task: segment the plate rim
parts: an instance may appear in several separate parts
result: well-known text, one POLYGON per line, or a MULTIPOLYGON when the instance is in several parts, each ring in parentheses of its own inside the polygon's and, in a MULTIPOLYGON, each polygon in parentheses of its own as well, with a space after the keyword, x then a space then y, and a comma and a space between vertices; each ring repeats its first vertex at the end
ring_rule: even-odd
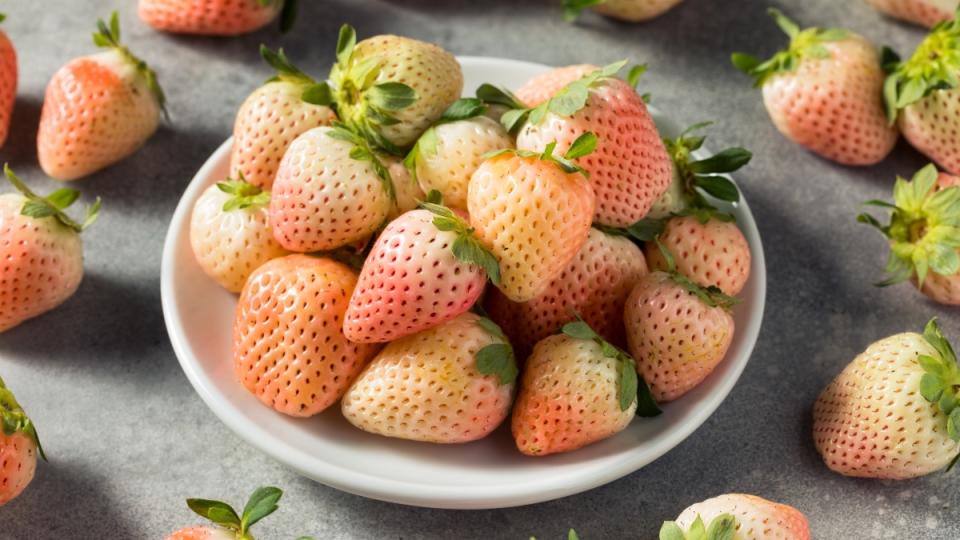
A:
MULTIPOLYGON (((324 460, 321 467, 309 470, 300 464, 312 456, 290 444, 274 438, 254 423, 247 421, 245 415, 206 381, 198 362, 192 360, 187 338, 179 322, 178 307, 173 281, 175 253, 178 247, 178 233, 188 226, 192 203, 209 184, 204 181, 231 150, 233 139, 232 135, 212 153, 190 181, 180 198, 170 221, 164 242, 161 264, 161 302, 165 326, 176 357, 193 388, 212 412, 246 443, 301 475, 337 489, 357 495, 390 502, 423 507, 451 509, 487 509, 519 506, 552 500, 594 489, 634 472, 658 459, 689 437, 720 407, 739 380, 755 349, 766 305, 767 279, 763 246, 755 219, 745 198, 741 197, 739 208, 749 219, 738 223, 752 249, 751 255, 759 271, 750 275, 755 284, 759 312, 747 318, 747 326, 739 330, 745 340, 744 358, 691 415, 682 425, 667 431, 646 452, 639 454, 628 453, 601 467, 585 464, 574 473, 547 477, 537 482, 520 482, 475 486, 445 486, 396 480, 359 472, 324 460)), ((457 56, 461 64, 502 68, 508 64, 516 68, 542 71, 551 67, 539 63, 480 56, 457 56)))

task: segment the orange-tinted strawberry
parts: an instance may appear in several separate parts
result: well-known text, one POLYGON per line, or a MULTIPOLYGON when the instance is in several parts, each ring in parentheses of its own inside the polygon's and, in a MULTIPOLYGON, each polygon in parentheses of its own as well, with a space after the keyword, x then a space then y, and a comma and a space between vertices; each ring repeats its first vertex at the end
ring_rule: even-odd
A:
POLYGON ((494 282, 499 282, 499 271, 496 259, 479 242, 463 218, 445 207, 431 203, 424 203, 424 209, 410 211, 390 223, 379 236, 366 259, 344 319, 344 335, 352 341, 362 343, 391 341, 432 327, 452 319, 471 308, 483 291, 489 271, 494 282))
MULTIPOLYGON (((0 148, 5 142, 8 134, 17 91, 18 76, 17 57, 15 48, 4 31, 0 30, 0 148)), ((0 22, 4 21, 6 15, 0 14, 0 22)))
POLYGON ((909 280, 931 299, 944 304, 960 305, 960 178, 938 172, 932 163, 917 172, 910 182, 898 176, 894 188, 894 202, 892 207, 886 203, 870 201, 891 209, 890 224, 882 225, 870 214, 860 214, 858 221, 875 227, 889 240, 891 250, 886 269, 890 277, 878 285, 889 285, 909 280))
POLYGON ((342 399, 342 410, 345 418, 361 430, 390 437, 445 444, 469 442, 485 437, 498 427, 509 414, 517 371, 511 348, 502 332, 495 324, 472 313, 464 313, 454 319, 424 331, 393 341, 370 363, 342 399))
POLYGON ((522 151, 503 151, 484 162, 474 174, 468 187, 468 207, 471 225, 476 229, 476 235, 500 262, 501 290, 511 300, 520 302, 530 300, 543 292, 551 280, 562 271, 576 254, 588 237, 595 206, 594 193, 589 183, 570 160, 587 154, 593 149, 597 138, 585 133, 562 158, 552 154, 556 145, 549 145, 542 154, 522 151))
POLYGON ((0 506, 4 505, 22 493, 34 478, 38 454, 45 459, 35 428, 12 393, 5 385, 4 381, 0 378, 0 506))
POLYGON ((776 128, 789 139, 826 158, 846 165, 872 165, 884 159, 894 147, 898 135, 896 129, 889 125, 884 113, 883 98, 884 75, 879 52, 868 40, 845 29, 800 28, 775 8, 769 12, 791 40, 789 47, 766 61, 741 53, 734 54, 732 59, 735 66, 754 78, 756 86, 762 87, 765 106, 776 128))
POLYGON ((100 204, 99 199, 91 206, 83 223, 77 223, 63 212, 79 197, 79 191, 63 187, 44 198, 36 195, 16 177, 9 167, 5 167, 5 175, 20 193, 0 195, 0 302, 0 333, 55 308, 72 296, 79 285, 83 275, 83 253, 79 234, 96 219, 100 204))
POLYGON ((172 33, 228 36, 248 33, 259 29, 267 25, 283 12, 282 30, 288 29, 292 24, 296 9, 294 0, 139 0, 138 11, 140 18, 148 25, 158 30, 172 33))
POLYGON ((343 334, 342 326, 349 299, 357 282, 357 274, 347 266, 329 259, 302 255, 290 255, 272 260, 259 267, 249 278, 239 298, 233 332, 233 351, 236 375, 242 384, 262 402, 278 411, 293 416, 306 417, 319 413, 337 401, 377 350, 377 346, 351 343, 343 334))
POLYGON ((594 221, 604 225, 625 227, 642 219, 670 184, 672 176, 669 156, 643 100, 630 84, 613 77, 624 63, 618 63, 593 72, 569 84, 550 99, 532 110, 517 137, 517 149, 540 152, 555 140, 558 152, 564 152, 583 134, 589 132, 596 134, 598 141, 595 152, 575 160, 587 172, 596 195, 596 211, 594 221))
POLYGON ((295 139, 281 161, 272 191, 270 207, 270 221, 276 238, 280 244, 291 251, 308 252, 333 249, 366 239, 383 224, 394 204, 393 185, 386 167, 361 138, 342 127, 322 127, 309 130, 295 139))
POLYGON ((98 21, 98 32, 94 34, 95 45, 108 50, 101 53, 72 60, 55 73, 47 86, 37 139, 39 164, 49 176, 61 180, 73 180, 93 173, 127 157, 143 145, 157 129, 164 100, 154 72, 120 43, 118 17, 114 12, 109 27, 102 20, 98 21))
POLYGON ((200 526, 181 529, 167 536, 165 540, 236 540, 236 536, 232 532, 219 528, 207 526, 200 526))
POLYGON ((252 526, 278 509, 278 503, 283 493, 278 487, 260 487, 252 494, 245 506, 241 515, 228 504, 217 500, 199 499, 187 499, 187 505, 195 513, 213 522, 217 526, 198 526, 181 529, 166 537, 166 540, 255 540, 249 530, 252 526))
POLYGON ((808 520, 802 512, 790 506, 770 501, 756 496, 743 494, 725 494, 692 505, 683 511, 675 522, 666 522, 660 533, 661 540, 668 540, 688 538, 738 540, 810 540, 811 536, 808 520), (703 536, 693 536, 699 532, 703 536), (686 530, 688 536, 683 536, 686 530))
POLYGON ((550 99, 569 84, 601 68, 590 64, 579 64, 554 69, 532 78, 515 91, 515 95, 518 100, 528 107, 536 107, 550 99))
POLYGON ((940 22, 952 19, 957 8, 960 4, 959 0, 866 0, 866 2, 885 14, 924 26, 931 27, 940 22))
POLYGON ((627 296, 641 277, 647 273, 647 266, 642 251, 628 238, 608 234, 593 228, 581 249, 559 275, 551 280, 545 291, 531 300, 521 303, 513 302, 496 289, 489 291, 485 304, 491 318, 504 328, 521 357, 529 353, 537 342, 556 332, 565 324, 574 320, 578 315, 608 341, 618 345, 625 345, 623 311, 627 296))
POLYGON ((636 414, 652 416, 660 413, 645 386, 638 377, 631 357, 602 339, 583 321, 564 325, 562 334, 551 336, 539 342, 526 362, 512 418, 512 431, 518 449, 526 455, 539 456, 574 450, 614 435, 627 427, 636 414))
POLYGON ((681 2, 681 0, 563 0, 564 16, 569 21, 574 20, 582 10, 588 7, 599 14, 630 22, 642 22, 658 17, 681 2))
POLYGON ((934 319, 927 324, 923 334, 905 333, 892 336, 874 343, 852 361, 821 393, 814 406, 813 436, 818 451, 829 468, 843 475, 869 478, 904 479, 922 476, 946 467, 960 458, 960 367, 951 345, 945 338, 934 319))

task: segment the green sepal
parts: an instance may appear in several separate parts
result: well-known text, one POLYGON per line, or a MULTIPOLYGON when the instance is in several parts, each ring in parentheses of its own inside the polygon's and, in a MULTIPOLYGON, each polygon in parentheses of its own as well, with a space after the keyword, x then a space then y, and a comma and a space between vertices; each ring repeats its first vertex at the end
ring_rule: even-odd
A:
POLYGON ((225 181, 216 183, 217 188, 222 192, 232 196, 223 204, 222 209, 226 213, 234 210, 261 207, 267 206, 270 202, 270 192, 262 189, 246 181, 244 174, 239 171, 239 179, 236 180, 228 178, 225 181))
POLYGON ((482 315, 478 320, 478 325, 500 342, 491 344, 480 349, 475 355, 476 365, 479 372, 484 375, 495 375, 501 385, 513 384, 520 373, 516 363, 514 350, 507 337, 500 327, 488 317, 482 315))
POLYGON ((936 318, 932 318, 925 326, 923 336, 926 342, 936 351, 936 355, 918 355, 917 362, 924 372, 919 385, 919 392, 924 399, 934 404, 946 417, 947 434, 953 441, 960 442, 960 407, 956 407, 960 399, 960 366, 958 366, 956 353, 949 341, 942 332, 936 318))
POLYGON ((671 158, 675 174, 674 182, 680 182, 684 206, 687 210, 678 215, 696 215, 701 222, 714 218, 726 221, 732 220, 732 216, 718 212, 715 206, 703 195, 708 195, 720 201, 736 203, 740 200, 739 190, 731 180, 723 175, 740 169, 752 160, 752 153, 745 149, 737 147, 729 148, 704 159, 693 159, 693 153, 701 148, 705 140, 705 136, 692 134, 713 123, 702 122, 690 126, 674 139, 665 138, 663 142, 671 158))
POLYGON ((580 166, 576 164, 572 160, 588 155, 594 151, 597 145, 597 136, 591 132, 585 132, 576 139, 561 157, 555 154, 557 144, 555 140, 548 144, 542 152, 518 149, 504 149, 493 151, 483 155, 482 159, 486 160, 504 155, 514 155, 526 158, 536 158, 540 160, 553 163, 567 174, 579 173, 589 179, 589 173, 580 166))
POLYGON ((351 143, 353 147, 350 152, 350 157, 355 160, 369 162, 380 180, 383 188, 392 203, 396 205, 396 193, 391 175, 387 167, 382 161, 380 157, 367 138, 343 124, 335 122, 327 133, 328 137, 351 143))
POLYGON ((715 517, 707 526, 699 514, 695 518, 688 531, 684 532, 676 522, 670 521, 664 522, 659 535, 659 540, 733 540, 737 527, 737 520, 732 514, 725 513, 715 517))
POLYGON ((194 512, 220 526, 236 533, 237 539, 248 540, 253 540, 248 531, 254 524, 277 510, 277 504, 283 493, 278 487, 260 487, 252 494, 245 506, 242 516, 237 514, 236 510, 225 502, 207 499, 191 498, 186 500, 187 506, 194 512))
POLYGON ((7 18, 6 14, 2 13, 0 13, 0 23, 5 22, 6 18, 7 18))
POLYGON ((626 59, 593 71, 568 84, 549 99, 531 110, 528 117, 530 123, 536 125, 541 123, 549 113, 567 117, 571 116, 585 107, 590 95, 590 91, 607 79, 614 78, 627 63, 626 59))
POLYGON ((584 9, 606 2, 608 0, 561 0, 561 4, 563 9, 563 17, 566 22, 574 22, 579 16, 584 9))
POLYGON ((265 517, 275 512, 278 508, 277 504, 283 493, 279 488, 273 487, 259 487, 251 496, 245 506, 241 520, 241 526, 244 531, 265 517))
POLYGON ((666 223, 665 219, 644 218, 624 228, 620 228, 596 223, 592 227, 610 235, 627 237, 639 244, 652 241, 665 230, 666 223))
POLYGON ((5 435, 10 436, 17 432, 20 432, 27 436, 36 445, 38 452, 42 459, 47 460, 45 453, 42 446, 35 426, 32 421, 26 414, 12 392, 6 386, 5 382, 0 377, 0 428, 5 435))
POLYGON ((99 196, 87 210, 84 220, 80 222, 75 221, 63 211, 79 197, 79 192, 70 188, 62 188, 55 191, 46 197, 39 196, 29 189, 6 163, 3 169, 8 180, 27 200, 21 210, 21 214, 30 217, 39 219, 48 217, 52 217, 65 226, 70 228, 79 233, 83 231, 96 221, 101 207, 101 200, 99 196))
POLYGON ((293 28, 298 14, 298 0, 282 0, 283 4, 279 18, 280 22, 279 27, 281 33, 287 33, 293 28))
POLYGON ((154 97, 164 116, 168 116, 165 95, 159 83, 155 72, 142 60, 131 52, 126 46, 122 46, 118 12, 113 10, 108 23, 101 19, 97 19, 97 31, 93 33, 93 43, 100 48, 114 49, 119 52, 123 58, 134 66, 139 75, 143 77, 148 88, 154 97))
POLYGON ((809 59, 823 59, 831 57, 829 51, 823 44, 847 39, 849 32, 838 28, 810 28, 802 30, 778 9, 770 8, 767 12, 790 39, 788 48, 780 51, 766 61, 761 60, 754 56, 742 53, 734 53, 731 57, 731 62, 736 68, 753 77, 755 86, 761 86, 771 76, 796 70, 802 61, 809 59))
POLYGON ((471 119, 482 115, 487 111, 487 106, 484 101, 478 98, 461 98, 453 103, 442 115, 437 123, 447 123, 471 119))
POLYGON ((698 284, 677 270, 675 260, 672 254, 666 246, 657 237, 654 241, 660 252, 666 261, 667 267, 666 272, 670 277, 672 281, 696 297, 707 306, 712 307, 719 307, 726 310, 730 310, 735 305, 739 302, 739 299, 725 294, 719 288, 715 286, 704 287, 698 284))
POLYGON ((438 203, 424 201, 418 206, 429 211, 435 215, 432 223, 438 230, 453 232, 456 236, 451 248, 455 257, 462 262, 475 265, 484 270, 492 283, 499 286, 501 279, 499 262, 495 255, 486 248, 475 235, 475 230, 463 219, 450 209, 438 203))

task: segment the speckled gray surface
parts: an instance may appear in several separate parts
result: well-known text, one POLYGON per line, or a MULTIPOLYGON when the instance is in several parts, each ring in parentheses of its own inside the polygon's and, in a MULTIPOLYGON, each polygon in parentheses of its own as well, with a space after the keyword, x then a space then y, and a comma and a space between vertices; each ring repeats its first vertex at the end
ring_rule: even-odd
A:
POLYGON ((885 20, 857 0, 690 0, 654 23, 628 26, 588 15, 576 28, 563 24, 552 0, 426 1, 306 0, 299 27, 284 38, 271 30, 236 39, 173 37, 156 33, 136 20, 133 0, 46 0, 0 4, 10 16, 4 27, 19 48, 21 79, 12 136, 0 155, 28 180, 43 185, 35 160, 34 139, 44 85, 65 60, 92 50, 89 37, 95 17, 120 7, 126 41, 154 65, 169 96, 173 122, 131 159, 75 185, 89 194, 102 194, 106 205, 100 221, 85 237, 87 276, 75 297, 55 312, 0 336, 0 371, 37 422, 51 461, 40 466, 35 482, 18 500, 0 509, 1 539, 107 538, 154 539, 196 521, 182 502, 186 496, 226 497, 238 503, 257 485, 277 484, 286 490, 281 510, 262 526, 260 538, 288 538, 308 533, 324 539, 417 538, 559 538, 572 525, 587 539, 654 538, 660 523, 693 502, 724 492, 744 491, 792 504, 807 513, 818 540, 859 538, 952 539, 960 537, 958 471, 902 483, 851 480, 834 475, 822 466, 810 440, 810 407, 820 389, 869 341, 907 329, 918 329, 932 315, 940 315, 948 332, 960 339, 960 316, 926 301, 906 285, 879 291, 871 286, 885 258, 883 241, 853 220, 860 201, 887 196, 894 174, 909 174, 925 162, 904 144, 882 165, 861 170, 836 166, 794 147, 775 132, 750 84, 727 64, 727 54, 736 49, 768 54, 782 43, 782 36, 764 15, 766 5, 778 5, 805 25, 843 25, 906 52, 923 36, 922 30, 885 20), (208 411, 182 374, 164 331, 159 294, 160 251, 167 224, 182 189, 202 162, 230 132, 235 107, 268 73, 256 55, 257 43, 283 45, 298 64, 318 73, 327 70, 336 30, 343 21, 356 25, 361 36, 390 31, 436 42, 459 54, 509 57, 552 64, 599 63, 627 57, 651 64, 644 84, 659 106, 685 124, 712 118, 720 124, 710 132, 713 148, 739 144, 755 150, 755 160, 738 178, 759 223, 766 251, 770 288, 763 329, 752 359, 737 387, 712 418, 687 441, 645 469, 588 493, 529 507, 479 512, 435 511, 366 500, 302 479, 240 441, 208 411))

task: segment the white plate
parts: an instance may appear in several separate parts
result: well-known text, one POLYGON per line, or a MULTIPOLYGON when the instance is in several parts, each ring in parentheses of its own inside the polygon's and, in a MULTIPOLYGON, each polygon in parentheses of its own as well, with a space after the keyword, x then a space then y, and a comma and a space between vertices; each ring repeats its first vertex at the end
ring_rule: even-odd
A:
MULTIPOLYGON (((222 421, 249 443, 299 473, 333 487, 364 496, 404 504, 443 508, 473 509, 506 507, 541 502, 577 493, 611 482, 648 464, 684 440, 714 412, 737 381, 750 356, 760 328, 766 291, 765 265, 759 234, 746 202, 732 210, 752 249, 751 277, 735 310, 737 331, 727 358, 703 384, 676 402, 664 406, 664 414, 654 419, 636 419, 624 433, 575 452, 539 458, 524 457, 514 448, 508 421, 487 439, 463 445, 442 446, 379 437, 355 429, 341 417, 338 406, 310 419, 292 419, 263 406, 236 381, 231 356, 231 330, 236 298, 205 276, 193 258, 189 240, 189 223, 192 206, 207 186, 226 177, 231 140, 227 140, 205 163, 185 191, 174 214, 165 243, 162 265, 162 304, 169 336, 182 368, 199 395, 222 421)), ((549 68, 531 63, 488 58, 462 57, 466 92, 473 92, 482 81, 513 88, 549 68)), ((654 111, 663 134, 675 137, 680 127, 654 111)))

